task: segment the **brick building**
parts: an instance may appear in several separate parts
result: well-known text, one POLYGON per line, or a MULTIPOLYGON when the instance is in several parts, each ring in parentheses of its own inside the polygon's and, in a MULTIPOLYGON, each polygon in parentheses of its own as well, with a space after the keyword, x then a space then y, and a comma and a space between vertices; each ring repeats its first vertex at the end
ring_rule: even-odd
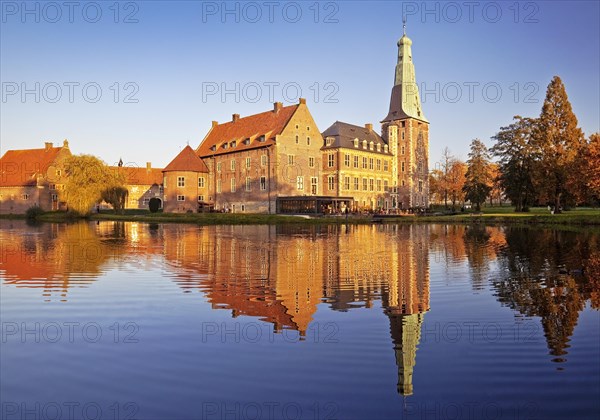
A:
POLYGON ((150 199, 155 197, 161 200, 161 207, 164 200, 163 193, 163 169, 159 168, 152 168, 151 162, 147 162, 145 167, 129 166, 114 166, 110 168, 125 175, 125 187, 128 191, 128 198, 125 205, 125 209, 148 209, 148 204, 150 199))
POLYGON ((275 102, 272 110, 242 118, 238 114, 234 114, 231 121, 220 124, 214 120, 210 130, 195 152, 205 163, 210 173, 211 197, 217 210, 225 210, 235 212, 252 212, 275 213, 278 202, 287 198, 300 196, 317 195, 323 190, 320 181, 322 163, 320 150, 323 144, 323 139, 306 105, 305 99, 301 99, 297 105, 284 106, 279 102, 275 102))
POLYGON ((402 208, 426 208, 429 204, 429 178, 428 174, 429 136, 429 123, 422 111, 411 50, 412 42, 405 33, 398 42, 398 60, 396 68, 394 86, 392 90, 388 115, 382 120, 382 137, 388 143, 390 151, 395 157, 392 164, 392 173, 395 183, 392 187, 392 193, 393 207, 402 208))
POLYGON ((174 212, 178 213, 189 212, 196 212, 206 203, 210 203, 215 199, 212 195, 209 183, 209 171, 207 167, 190 146, 188 145, 162 170, 163 176, 164 195, 163 208, 165 212, 174 212))
POLYGON ((60 202, 59 191, 62 189, 65 177, 63 161, 71 155, 67 139, 63 141, 63 145, 55 148, 51 142, 46 142, 44 148, 34 149, 8 150, 0 160, 0 213, 5 214, 16 213, 25 213, 28 208, 37 205, 46 211, 64 209, 64 203, 60 202))

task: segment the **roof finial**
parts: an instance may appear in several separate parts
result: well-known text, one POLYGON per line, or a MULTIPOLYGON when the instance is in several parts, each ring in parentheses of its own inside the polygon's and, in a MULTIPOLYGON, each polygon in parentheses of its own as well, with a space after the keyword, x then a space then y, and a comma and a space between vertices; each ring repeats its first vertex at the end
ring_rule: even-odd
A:
POLYGON ((406 15, 403 15, 403 35, 406 35, 406 24, 407 18, 406 20, 406 15))

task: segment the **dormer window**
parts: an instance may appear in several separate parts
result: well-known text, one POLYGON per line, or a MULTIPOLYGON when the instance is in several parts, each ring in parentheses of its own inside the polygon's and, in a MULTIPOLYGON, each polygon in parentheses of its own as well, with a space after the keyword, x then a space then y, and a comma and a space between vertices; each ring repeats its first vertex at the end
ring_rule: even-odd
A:
POLYGON ((212 145, 214 146, 211 146, 210 150, 212 151, 216 151, 216 145, 212 145))
POLYGON ((236 147, 237 143, 235 140, 231 142, 230 145, 232 148, 236 147))
POLYGON ((362 145, 363 149, 367 149, 367 141, 365 140, 363 140, 362 145))
POLYGON ((222 147, 224 148, 222 149, 228 149, 229 145, 228 143, 224 143, 222 147))
POLYGON ((353 142, 354 143, 354 147, 357 148, 358 148, 359 144, 359 141, 356 137, 353 142))
POLYGON ((258 140, 260 141, 258 142, 265 142, 265 136, 263 135, 261 136, 260 136, 258 140))
POLYGON ((326 146, 330 146, 332 145, 334 141, 333 137, 327 137, 326 140, 326 146))
POLYGON ((381 152, 381 145, 379 142, 377 145, 377 152, 381 152))
POLYGON ((250 144, 250 138, 247 138, 242 142, 246 145, 250 144))
POLYGON ((374 149, 374 143, 372 140, 369 144, 369 148, 372 152, 374 149))
POLYGON ((388 146, 386 143, 384 146, 384 152, 387 153, 388 153, 388 146))

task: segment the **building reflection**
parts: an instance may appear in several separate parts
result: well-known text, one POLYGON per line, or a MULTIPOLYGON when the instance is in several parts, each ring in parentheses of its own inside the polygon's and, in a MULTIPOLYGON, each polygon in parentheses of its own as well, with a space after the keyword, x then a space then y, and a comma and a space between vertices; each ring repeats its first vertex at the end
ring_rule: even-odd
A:
POLYGON ((216 310, 229 310, 232 317, 247 316, 272 324, 274 333, 292 329, 304 338, 320 304, 340 312, 380 306, 389 323, 390 334, 398 372, 397 391, 405 396, 413 394, 413 379, 424 318, 430 307, 430 258, 437 267, 467 265, 473 293, 490 287, 500 303, 525 316, 540 316, 550 354, 556 362, 564 361, 579 314, 589 299, 593 308, 600 309, 600 245, 598 235, 546 230, 454 225, 416 225, 238 226, 200 226, 180 224, 153 224, 110 222, 28 226, 22 221, 1 220, 0 225, 0 272, 4 284, 22 288, 39 288, 45 301, 67 301, 69 289, 90 287, 104 272, 117 271, 153 270, 170 279, 185 293, 198 293, 216 310))

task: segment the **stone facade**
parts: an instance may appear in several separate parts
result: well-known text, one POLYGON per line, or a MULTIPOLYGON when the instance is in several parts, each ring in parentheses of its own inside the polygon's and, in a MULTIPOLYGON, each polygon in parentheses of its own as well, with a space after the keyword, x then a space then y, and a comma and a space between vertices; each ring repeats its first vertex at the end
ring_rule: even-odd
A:
POLYGON ((151 198, 158 198, 161 202, 161 207, 164 200, 163 191, 163 174, 161 168, 152 168, 151 162, 147 162, 146 167, 128 166, 115 166, 110 168, 125 175, 125 187, 128 191, 128 197, 125 206, 126 209, 149 209, 148 203, 151 198))
POLYGON ((61 147, 54 147, 51 142, 45 143, 45 147, 40 149, 10 150, 6 152, 0 160, 0 214, 21 214, 26 212, 28 208, 36 205, 47 211, 65 209, 64 203, 60 201, 60 191, 62 191, 65 178, 63 163, 71 154, 67 139, 61 147))

